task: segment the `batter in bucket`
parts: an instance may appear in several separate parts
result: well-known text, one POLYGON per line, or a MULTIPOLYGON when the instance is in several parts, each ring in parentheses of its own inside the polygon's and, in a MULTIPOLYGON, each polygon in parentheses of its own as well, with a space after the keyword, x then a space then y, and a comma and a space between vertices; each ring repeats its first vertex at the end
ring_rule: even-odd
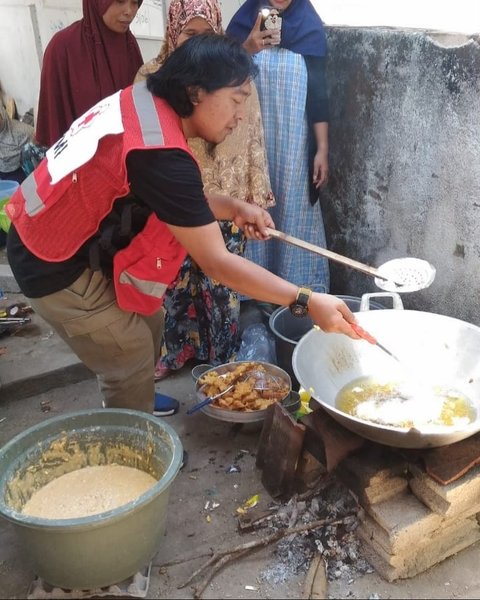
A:
POLYGON ((67 473, 53 480, 35 492, 24 506, 22 512, 27 515, 40 518, 53 519, 68 519, 85 517, 112 510, 134 500, 153 486, 158 481, 153 477, 144 471, 131 467, 112 464, 103 466, 90 466, 67 473))

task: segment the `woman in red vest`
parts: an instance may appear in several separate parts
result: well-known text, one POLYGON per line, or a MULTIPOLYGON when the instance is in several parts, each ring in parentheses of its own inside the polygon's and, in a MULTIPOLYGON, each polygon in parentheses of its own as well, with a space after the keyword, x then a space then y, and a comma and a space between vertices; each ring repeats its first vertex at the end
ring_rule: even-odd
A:
MULTIPOLYGON (((344 302, 333 296, 305 291, 226 249, 217 220, 232 220, 252 239, 268 239, 266 228, 274 225, 266 210, 231 198, 204 195, 200 171, 185 140, 198 136, 212 143, 222 142, 244 116, 245 104, 256 69, 249 55, 238 42, 222 36, 207 34, 194 37, 172 53, 159 71, 146 80, 104 99, 73 123, 69 130, 47 153, 46 158, 12 197, 6 209, 12 222, 7 243, 9 263, 20 287, 35 310, 57 331, 85 364, 97 374, 107 407, 130 408, 151 412, 155 401, 153 373, 161 336, 163 294, 175 276, 187 252, 208 275, 243 294, 280 305, 291 305, 295 314, 308 314, 324 331, 341 332, 358 339, 350 324, 356 320, 344 302)), ((166 406, 164 414, 178 409, 166 406)))

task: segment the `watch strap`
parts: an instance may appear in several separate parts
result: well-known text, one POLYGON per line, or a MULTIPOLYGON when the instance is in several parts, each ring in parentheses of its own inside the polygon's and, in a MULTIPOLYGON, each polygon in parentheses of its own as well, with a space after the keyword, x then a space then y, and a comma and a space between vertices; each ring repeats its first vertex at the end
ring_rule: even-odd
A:
POLYGON ((295 303, 303 306, 307 309, 312 293, 312 292, 309 288, 301 287, 300 287, 297 293, 297 295, 295 303))
POLYGON ((296 300, 290 305, 290 310, 293 315, 297 317, 303 317, 307 316, 308 312, 308 304, 312 294, 312 292, 309 288, 300 287, 297 292, 296 300))

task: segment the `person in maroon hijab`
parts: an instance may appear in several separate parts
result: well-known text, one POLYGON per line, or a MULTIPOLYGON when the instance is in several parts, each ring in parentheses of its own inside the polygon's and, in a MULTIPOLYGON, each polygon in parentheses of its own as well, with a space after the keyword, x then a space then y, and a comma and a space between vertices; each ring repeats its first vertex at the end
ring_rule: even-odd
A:
POLYGON ((68 130, 72 122, 100 100, 132 84, 136 74, 143 62, 138 43, 129 28, 143 0, 83 0, 83 18, 55 34, 47 46, 43 59, 36 127, 36 140, 39 144, 50 147, 68 130))

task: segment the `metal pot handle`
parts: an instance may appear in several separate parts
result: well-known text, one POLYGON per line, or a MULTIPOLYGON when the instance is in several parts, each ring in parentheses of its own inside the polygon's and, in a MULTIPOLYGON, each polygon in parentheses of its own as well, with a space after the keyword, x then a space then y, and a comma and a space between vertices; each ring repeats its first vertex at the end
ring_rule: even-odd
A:
POLYGON ((392 308, 398 310, 403 310, 404 308, 402 300, 399 294, 395 292, 375 292, 373 293, 367 293, 362 295, 361 300, 360 307, 360 311, 366 311, 370 310, 370 299, 377 298, 391 298, 392 302, 392 308))

